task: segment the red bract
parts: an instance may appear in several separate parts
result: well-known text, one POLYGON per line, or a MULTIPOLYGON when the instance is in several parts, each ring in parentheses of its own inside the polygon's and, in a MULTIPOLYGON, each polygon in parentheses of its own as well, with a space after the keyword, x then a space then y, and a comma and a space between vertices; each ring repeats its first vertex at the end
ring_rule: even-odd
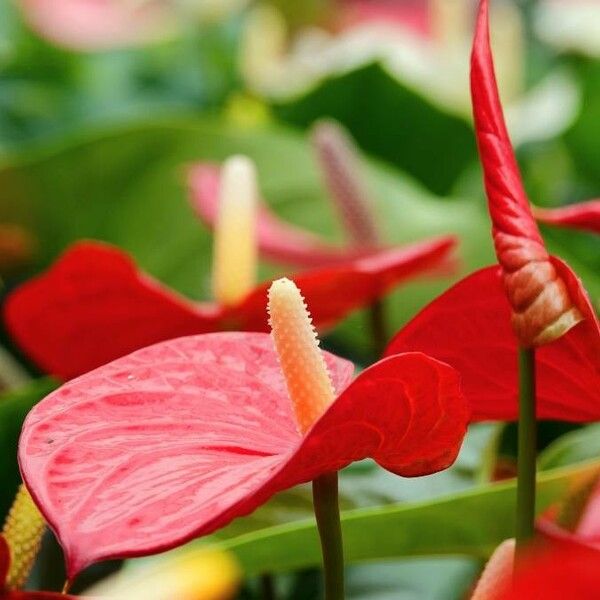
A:
MULTIPOLYGON (((5 304, 5 323, 13 338, 43 370, 64 379, 70 379, 146 345, 184 335, 230 330, 253 331, 268 331, 265 307, 269 282, 260 285, 236 305, 227 307, 209 303, 194 304, 172 292, 138 269, 130 258, 118 249, 99 242, 82 242, 75 245, 46 273, 28 282, 11 294, 5 304)), ((434 268, 444 261, 454 245, 454 239, 446 237, 345 262, 325 268, 305 272, 295 277, 313 311, 314 323, 320 328, 332 326, 352 311, 369 304, 403 281, 434 268)))
POLYGON ((594 233, 600 234, 600 199, 596 199, 559 208, 551 209, 533 208, 534 215, 537 220, 545 224, 577 229, 594 233))
MULTIPOLYGON (((373 253, 350 247, 345 248, 332 245, 325 240, 312 233, 283 221, 273 213, 265 203, 261 203, 258 208, 256 228, 257 241, 260 253, 267 259, 299 267, 310 267, 331 265, 365 256, 373 253)), ((190 202, 196 213, 206 226, 213 230, 217 218, 219 202, 220 168, 216 165, 207 163, 200 163, 193 166, 188 173, 188 184, 190 192, 190 202)))
POLYGON ((503 119, 494 77, 487 29, 488 1, 482 0, 473 50, 472 73, 473 106, 499 265, 486 268, 464 279, 428 306, 396 336, 386 351, 387 355, 410 350, 422 351, 447 362, 460 370, 466 396, 471 403, 475 420, 514 419, 517 415, 517 337, 514 332, 515 325, 523 338, 549 331, 546 325, 574 309, 582 320, 553 342, 540 346, 536 352, 539 417, 576 421, 596 420, 600 418, 600 328, 593 309, 579 279, 568 266, 557 258, 548 256, 530 211, 503 119))
POLYGON ((559 544, 549 549, 539 550, 531 555, 517 571, 510 590, 500 596, 499 600, 590 600, 597 597, 600 589, 600 552, 595 550, 566 544, 559 544))
POLYGON ((327 353, 325 358, 338 397, 303 437, 298 430, 270 335, 258 333, 222 333, 181 338, 142 349, 68 383, 35 406, 24 425, 19 452, 20 467, 30 492, 64 547, 70 577, 92 562, 113 557, 130 557, 162 551, 224 526, 236 517, 248 514, 276 492, 340 469, 353 461, 371 457, 388 470, 403 476, 423 475, 443 469, 454 461, 465 431, 467 411, 455 369, 416 352, 383 359, 352 380, 352 363, 327 353))

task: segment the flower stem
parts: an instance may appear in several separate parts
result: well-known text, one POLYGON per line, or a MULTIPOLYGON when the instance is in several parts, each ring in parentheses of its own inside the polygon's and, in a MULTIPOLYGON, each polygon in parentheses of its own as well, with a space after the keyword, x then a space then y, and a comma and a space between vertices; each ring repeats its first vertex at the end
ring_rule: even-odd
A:
POLYGON ((537 438, 535 349, 519 348, 519 416, 518 439, 518 469, 517 492, 516 537, 518 553, 534 535, 536 483, 536 452, 537 438))
POLYGON ((321 542, 325 587, 325 600, 344 600, 344 561, 338 497, 338 473, 334 472, 323 475, 313 481, 313 501, 315 514, 321 542))
POLYGON ((372 339, 376 355, 379 357, 383 354, 387 344, 387 323, 385 306, 382 300, 377 300, 372 303, 369 309, 369 315, 371 334, 372 339))
POLYGON ((276 600, 276 595, 274 581, 273 576, 269 573, 265 573, 260 576, 260 584, 262 595, 261 593, 262 600, 276 600))

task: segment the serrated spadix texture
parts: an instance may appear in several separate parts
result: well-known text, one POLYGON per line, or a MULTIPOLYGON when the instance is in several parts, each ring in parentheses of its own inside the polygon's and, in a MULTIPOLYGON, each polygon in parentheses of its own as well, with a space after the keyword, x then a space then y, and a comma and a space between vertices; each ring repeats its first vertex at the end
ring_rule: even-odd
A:
POLYGON ((323 120, 316 124, 312 132, 312 138, 322 175, 336 209, 354 245, 358 247, 374 247, 379 243, 379 237, 370 200, 362 174, 358 152, 348 133, 335 121, 323 120))
POLYGON ((297 286, 286 277, 273 282, 269 290, 268 310, 272 335, 300 431, 306 432, 334 400, 334 391, 322 353, 319 347, 319 341, 306 304, 297 286))

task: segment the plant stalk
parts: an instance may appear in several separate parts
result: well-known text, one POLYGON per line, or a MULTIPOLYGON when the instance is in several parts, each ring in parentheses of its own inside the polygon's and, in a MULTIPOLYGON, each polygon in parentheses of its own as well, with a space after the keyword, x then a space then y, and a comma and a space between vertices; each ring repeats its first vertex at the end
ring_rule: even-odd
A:
POLYGON ((537 439, 535 349, 519 348, 519 415, 518 438, 518 469, 517 492, 516 539, 518 554, 534 535, 535 505, 536 491, 536 461, 537 439))
POLYGON ((269 573, 265 573, 260 576, 260 580, 261 594, 262 600, 276 600, 276 595, 273 575, 269 573))
POLYGON ((388 339, 387 336, 387 322, 385 306, 383 301, 380 299, 372 303, 369 308, 369 317, 372 340, 377 357, 381 357, 386 347, 388 339))
POLYGON ((321 544, 323 561, 325 600, 344 600, 344 568, 343 549, 338 496, 338 474, 335 472, 322 475, 313 481, 313 503, 321 544))

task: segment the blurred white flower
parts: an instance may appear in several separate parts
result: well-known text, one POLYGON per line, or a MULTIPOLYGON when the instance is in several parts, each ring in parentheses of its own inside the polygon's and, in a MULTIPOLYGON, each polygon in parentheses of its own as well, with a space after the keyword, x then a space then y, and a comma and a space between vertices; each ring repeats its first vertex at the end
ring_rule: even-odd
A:
MULTIPOLYGON (((405 6, 384 0, 366 3, 355 0, 347 3, 355 12, 340 17, 342 29, 336 33, 316 28, 302 31, 291 40, 288 36, 283 19, 274 8, 256 7, 248 20, 242 50, 242 73, 250 89, 259 94, 283 102, 316 86, 326 78, 339 76, 377 61, 390 75, 444 110, 470 119, 469 60, 476 3, 472 0, 422 0, 419 4, 409 3, 405 6), (361 12, 355 9, 369 6, 361 12)), ((569 125, 575 117, 579 105, 577 87, 568 73, 553 74, 536 88, 524 93, 525 35, 521 12, 512 0, 493 3, 491 32, 497 73, 504 103, 509 107, 509 125, 520 142, 539 138, 548 122, 553 124, 552 135, 569 125)))
POLYGON ((562 51, 575 51, 593 57, 600 57, 600 0, 546 0, 539 3, 536 11, 535 26, 536 34, 544 41, 562 51))

